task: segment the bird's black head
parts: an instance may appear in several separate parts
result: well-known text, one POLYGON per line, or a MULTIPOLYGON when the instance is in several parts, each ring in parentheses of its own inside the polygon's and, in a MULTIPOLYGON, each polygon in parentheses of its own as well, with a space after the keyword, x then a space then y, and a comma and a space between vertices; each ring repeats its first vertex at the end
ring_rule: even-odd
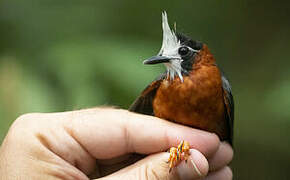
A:
POLYGON ((195 41, 193 40, 189 37, 185 35, 180 33, 176 33, 176 35, 178 39, 180 42, 181 46, 178 51, 183 61, 182 60, 181 65, 183 72, 189 72, 191 69, 192 71, 192 65, 193 65, 196 54, 202 49, 203 45, 200 41, 195 41))

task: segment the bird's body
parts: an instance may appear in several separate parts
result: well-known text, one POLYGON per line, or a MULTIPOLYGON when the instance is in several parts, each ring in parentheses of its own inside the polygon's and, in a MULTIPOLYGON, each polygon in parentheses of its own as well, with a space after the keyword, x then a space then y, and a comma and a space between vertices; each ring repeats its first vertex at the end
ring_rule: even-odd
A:
POLYGON ((195 63, 192 71, 187 75, 183 75, 183 83, 177 76, 171 81, 167 79, 162 80, 154 98, 152 103, 154 115, 158 117, 200 129, 206 130, 217 134, 224 139, 229 139, 229 134, 227 131, 228 128, 225 119, 225 111, 223 95, 221 74, 214 62, 213 56, 209 54, 206 45, 200 54, 201 61, 195 63))
MULTIPOLYGON (((144 64, 151 64, 164 63, 168 70, 149 85, 147 87, 135 101, 131 106, 129 110, 135 112, 149 115, 153 115, 174 122, 215 133, 219 136, 221 140, 225 140, 232 144, 233 134, 234 106, 233 97, 231 92, 231 88, 228 81, 221 72, 216 64, 214 56, 210 52, 206 45, 198 41, 194 41, 184 35, 175 33, 170 30, 167 20, 167 16, 165 12, 163 15, 163 42, 162 47, 158 55, 144 61, 144 64)), ((176 150, 171 151, 176 153, 176 150)))
POLYGON ((205 44, 196 58, 199 60, 192 64, 192 69, 188 74, 183 74, 183 82, 176 76, 172 81, 164 74, 159 78, 151 83, 142 93, 132 105, 129 110, 144 114, 152 115, 171 121, 212 132, 216 133, 222 140, 228 140, 231 144, 232 140, 232 123, 229 118, 230 114, 228 111, 233 111, 233 107, 228 107, 234 102, 228 102, 232 96, 229 90, 230 87, 227 81, 220 71, 216 64, 213 56, 209 51, 205 44))

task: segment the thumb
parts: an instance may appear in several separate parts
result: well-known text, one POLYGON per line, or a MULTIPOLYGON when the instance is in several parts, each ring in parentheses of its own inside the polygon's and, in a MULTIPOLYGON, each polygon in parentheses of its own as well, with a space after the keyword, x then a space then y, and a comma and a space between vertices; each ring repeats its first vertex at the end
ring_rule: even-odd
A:
POLYGON ((194 149, 191 149, 189 158, 188 158, 187 162, 183 161, 175 168, 174 167, 170 173, 169 170, 169 165, 168 163, 169 153, 164 152, 150 155, 134 164, 131 165, 123 169, 108 176, 101 178, 101 180, 118 179, 118 180, 123 179, 134 180, 138 179, 157 180, 169 180, 178 179, 182 180, 191 179, 198 179, 207 175, 208 170, 209 166, 207 161, 203 154, 198 151, 194 149))

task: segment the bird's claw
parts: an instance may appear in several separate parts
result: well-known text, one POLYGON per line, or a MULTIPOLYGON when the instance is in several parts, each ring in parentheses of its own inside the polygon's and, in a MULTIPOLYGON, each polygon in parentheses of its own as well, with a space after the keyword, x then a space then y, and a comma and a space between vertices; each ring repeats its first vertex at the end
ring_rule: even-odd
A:
POLYGON ((168 160, 169 166, 169 173, 175 167, 184 159, 187 164, 187 160, 190 154, 189 152, 190 146, 188 142, 183 140, 178 146, 177 148, 173 147, 170 148, 169 153, 170 151, 170 156, 168 160))

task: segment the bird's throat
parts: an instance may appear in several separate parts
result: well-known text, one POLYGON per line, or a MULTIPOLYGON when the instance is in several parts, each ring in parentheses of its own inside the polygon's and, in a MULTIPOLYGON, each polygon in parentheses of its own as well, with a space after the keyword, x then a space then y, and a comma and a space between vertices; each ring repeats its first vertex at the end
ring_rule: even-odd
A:
POLYGON ((175 76, 179 77, 179 80, 180 78, 181 82, 183 82, 182 71, 181 62, 183 61, 179 60, 172 60, 168 63, 164 63, 165 67, 166 65, 167 71, 167 78, 171 80, 174 80, 175 76))

